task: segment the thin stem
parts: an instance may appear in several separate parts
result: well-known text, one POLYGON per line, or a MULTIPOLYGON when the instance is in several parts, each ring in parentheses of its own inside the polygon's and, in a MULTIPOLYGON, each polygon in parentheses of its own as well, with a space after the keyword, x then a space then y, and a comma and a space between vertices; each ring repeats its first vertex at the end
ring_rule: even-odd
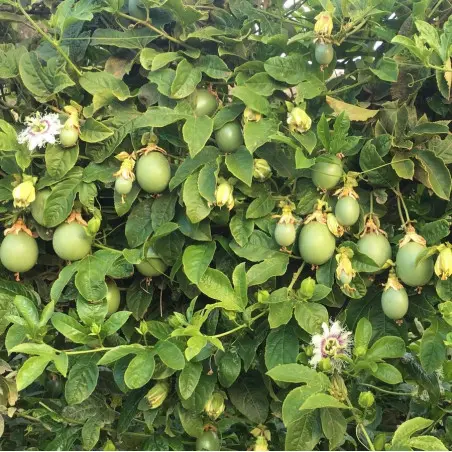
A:
POLYGON ((359 424, 358 424, 361 429, 363 434, 366 439, 367 443, 368 441, 369 448, 371 451, 375 451, 375 449, 373 443, 370 438, 363 424, 361 423, 359 424))
POLYGON ((79 77, 82 76, 82 73, 60 46, 57 41, 56 41, 43 30, 24 9, 18 1, 15 6, 20 10, 25 17, 32 25, 39 34, 52 45, 55 49, 64 59, 72 68, 77 74, 79 77))
POLYGON ((295 284, 298 278, 303 270, 306 263, 304 261, 293 275, 292 279, 288 287, 288 292, 290 292, 295 284))
POLYGON ((355 409, 353 405, 348 397, 346 397, 346 401, 355 419, 357 426, 357 428, 361 428, 362 431, 367 442, 368 442, 368 446, 369 450, 374 451, 375 451, 375 449, 373 443, 368 435, 368 434, 364 426, 360 420, 356 415, 355 413, 355 409))
POLYGON ((403 225, 411 222, 409 214, 409 212, 404 201, 402 193, 401 194, 399 183, 397 186, 397 190, 393 190, 396 195, 398 200, 400 200, 404 210, 406 218, 406 223, 403 223, 403 225))
POLYGON ((373 213, 373 193, 371 190, 370 195, 370 214, 372 217, 373 213))
POLYGON ((358 383, 362 386, 368 387, 385 394, 397 396, 405 396, 410 397, 412 396, 411 393, 398 392, 394 391, 387 390, 373 385, 372 384, 362 383, 358 383))
MULTIPOLYGON (((392 163, 390 162, 379 166, 372 168, 371 169, 360 172, 357 174, 360 175, 365 174, 376 170, 387 166, 392 165, 392 163)), ((401 159, 403 160, 398 160, 397 163, 404 162, 404 161, 408 161, 411 159, 401 159)))
POLYGON ((357 87, 368 83, 370 80, 370 78, 367 78, 354 84, 345 86, 336 90, 332 90, 327 92, 328 95, 341 93, 357 87))
POLYGON ((189 45, 170 35, 164 31, 154 26, 147 21, 141 20, 127 14, 120 12, 115 13, 119 16, 145 26, 168 40, 189 49, 194 50, 200 50, 189 45))
POLYGON ((94 245, 93 246, 97 248, 106 250, 115 252, 121 254, 121 251, 117 250, 107 246, 100 244, 96 242, 92 244, 94 245))
POLYGON ((249 323, 240 325, 237 327, 233 329, 226 332, 222 333, 212 336, 213 337, 218 338, 226 336, 234 333, 242 329, 250 326, 253 322, 262 317, 268 312, 264 311, 259 314, 253 318, 251 319, 249 323))
POLYGON ((406 223, 404 218, 403 215, 401 205, 400 198, 397 194, 397 205, 399 217, 403 228, 403 225, 404 227, 406 223))
POLYGON ((68 355, 78 355, 83 354, 96 353, 106 351, 108 351, 114 348, 115 347, 100 347, 100 348, 85 350, 81 350, 67 351, 63 350, 59 351, 68 355))
POLYGON ((431 18, 435 12, 436 12, 439 7, 443 2, 445 0, 439 0, 435 6, 429 14, 428 17, 431 18))

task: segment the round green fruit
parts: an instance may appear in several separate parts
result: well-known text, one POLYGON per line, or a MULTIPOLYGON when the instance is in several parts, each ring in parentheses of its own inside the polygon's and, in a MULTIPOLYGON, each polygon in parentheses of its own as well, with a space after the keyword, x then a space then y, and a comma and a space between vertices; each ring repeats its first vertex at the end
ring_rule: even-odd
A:
POLYGON ((150 246, 147 251, 146 257, 147 258, 140 263, 135 265, 137 269, 143 276, 149 277, 153 277, 158 276, 165 272, 167 266, 159 256, 155 252, 150 246))
POLYGON ((210 116, 217 110, 218 104, 217 98, 211 93, 207 90, 203 89, 195 90, 194 99, 194 105, 195 107, 194 112, 196 116, 210 116))
POLYGON ((357 241, 357 246, 359 251, 363 254, 367 256, 371 259, 381 268, 389 258, 390 260, 392 256, 391 246, 387 238, 382 234, 371 233, 365 235, 357 241))
POLYGON ((326 190, 333 188, 338 184, 341 179, 343 172, 342 161, 336 156, 331 155, 318 157, 316 162, 311 170, 312 178, 314 185, 321 189, 326 190))
POLYGON ((116 284, 113 280, 107 282, 107 294, 106 299, 107 301, 108 311, 107 315, 109 316, 117 311, 119 307, 120 301, 120 292, 116 284))
POLYGON ((70 223, 64 223, 57 227, 54 233, 53 240, 53 247, 55 252, 61 259, 69 261, 75 261, 83 258, 91 252, 91 248, 92 238, 87 233, 85 227, 75 222, 70 223))
POLYGON ((59 137, 61 145, 64 147, 71 147, 76 145, 79 137, 79 133, 77 129, 73 127, 69 127, 61 129, 59 137))
POLYGON ((359 217, 360 209, 359 205, 356 199, 350 196, 345 196, 347 197, 340 198, 336 204, 335 209, 335 215, 338 222, 343 226, 350 226, 354 225, 357 221, 359 217))
POLYGON ((196 451, 219 451, 221 446, 219 438, 217 434, 213 431, 205 431, 197 438, 196 445, 196 451))
POLYGON ((23 231, 19 231, 18 234, 12 233, 7 235, 3 240, 0 247, 0 260, 4 267, 10 271, 16 273, 22 273, 30 270, 36 265, 38 257, 38 246, 35 239, 23 231))
POLYGON ((410 242, 399 248, 396 257, 396 271, 397 275, 401 281, 410 286, 416 287, 426 285, 433 275, 434 267, 433 259, 430 257, 416 264, 418 256, 425 250, 425 246, 422 245, 415 242, 410 242))
POLYGON ((305 225, 301 230, 298 241, 300 254, 304 261, 310 264, 317 265, 321 265, 328 261, 334 254, 336 243, 335 237, 330 232, 326 224, 325 224, 314 221, 305 225))
POLYGON ((40 225, 45 226, 44 217, 44 211, 46 202, 51 193, 51 189, 44 189, 38 192, 37 192, 35 200, 31 204, 30 208, 33 219, 40 225))
POLYGON ((381 302, 383 311, 387 317, 391 319, 398 320, 402 318, 407 313, 409 304, 408 296, 406 290, 403 288, 397 290, 391 287, 384 291, 381 298, 381 302))
POLYGON ((125 179, 122 177, 118 177, 115 182, 115 190, 117 193, 121 195, 125 195, 129 194, 132 188, 133 183, 131 179, 125 179))
POLYGON ((332 61, 334 57, 334 52, 333 47, 331 44, 318 42, 315 47, 315 58, 318 64, 323 65, 329 65, 332 61))
POLYGON ((243 139, 242 130, 238 122, 234 121, 226 124, 215 132, 215 137, 217 145, 220 150, 225 153, 231 153, 237 150, 243 143, 243 139))
POLYGON ((171 177, 171 169, 167 158, 160 152, 150 152, 139 159, 136 165, 136 176, 138 183, 143 190, 149 193, 161 193, 167 188, 171 177))
POLYGON ((295 227, 293 223, 278 223, 275 228, 274 234, 275 240, 280 246, 289 246, 293 244, 295 240, 296 235, 296 231, 295 227))

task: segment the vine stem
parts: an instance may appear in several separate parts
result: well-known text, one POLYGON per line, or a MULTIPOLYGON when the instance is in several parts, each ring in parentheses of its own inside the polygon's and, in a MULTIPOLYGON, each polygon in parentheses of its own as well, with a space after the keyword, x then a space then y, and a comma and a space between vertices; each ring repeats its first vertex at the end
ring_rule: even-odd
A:
POLYGON ((353 405, 348 397, 346 397, 346 401, 348 406, 349 406, 354 418, 355 418, 357 424, 357 428, 361 429, 363 434, 367 441, 369 450, 374 451, 375 451, 375 449, 373 443, 370 438, 363 424, 357 417, 354 412, 355 408, 354 409, 353 405))
POLYGON ((297 280, 304 268, 306 263, 304 261, 293 275, 292 279, 288 287, 288 292, 290 292, 295 284, 297 280))
POLYGON ((80 350, 68 351, 62 350, 59 352, 64 353, 65 353, 68 355, 78 355, 83 354, 96 353, 106 351, 108 351, 114 348, 115 347, 100 347, 100 348, 85 350, 80 350))
POLYGON ((31 24, 40 35, 52 45, 55 49, 64 59, 71 67, 77 74, 79 77, 83 75, 82 73, 60 46, 56 40, 55 40, 44 31, 25 10, 18 1, 15 5, 21 12, 24 16, 31 24))
POLYGON ((226 336, 234 333, 242 329, 250 326, 253 322, 262 317, 268 312, 264 311, 259 314, 250 320, 250 322, 246 324, 241 325, 233 329, 226 332, 211 336, 217 338, 226 336))
POLYGON ((115 252, 121 254, 121 251, 115 249, 95 242, 94 244, 93 242, 93 246, 97 248, 106 250, 115 252))
MULTIPOLYGON (((367 170, 358 173, 358 175, 360 175, 365 174, 387 166, 392 165, 392 162, 390 162, 382 165, 376 166, 378 167, 371 168, 367 170)), ((398 160, 397 163, 398 163, 411 160, 412 159, 401 159, 403 160, 398 160)))
POLYGON ((360 383, 361 387, 362 386, 368 387, 381 392, 385 394, 397 396, 406 396, 411 397, 411 394, 409 393, 397 392, 388 390, 381 388, 378 387, 371 384, 364 383, 360 383))
POLYGON ((399 203, 399 199, 400 201, 400 202, 403 207, 405 213, 406 219, 406 223, 403 223, 402 221, 402 225, 404 225, 408 223, 411 223, 411 218, 410 220, 409 212, 404 201, 402 193, 401 194, 399 183, 397 186, 397 190, 393 190, 397 197, 399 203))
POLYGON ((134 17, 127 14, 120 12, 115 13, 121 17, 135 22, 144 26, 155 32, 168 40, 189 49, 194 50, 200 50, 189 45, 170 35, 163 30, 161 30, 148 22, 134 17))

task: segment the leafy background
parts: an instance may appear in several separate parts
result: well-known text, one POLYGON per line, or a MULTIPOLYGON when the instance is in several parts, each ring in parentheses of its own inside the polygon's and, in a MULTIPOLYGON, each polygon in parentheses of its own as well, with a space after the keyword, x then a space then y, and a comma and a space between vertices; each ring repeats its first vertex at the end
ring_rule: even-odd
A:
MULTIPOLYGON (((18 282, 2 267, 0 285, 2 449, 191 450, 207 422, 217 427, 224 449, 241 450, 252 447, 257 439, 249 432, 261 423, 271 432, 270 450, 342 449, 447 450, 452 444, 451 392, 452 366, 448 356, 452 318, 450 280, 434 280, 418 292, 410 288, 410 308, 402 323, 384 316, 380 300, 387 272, 367 288, 362 281, 375 270, 356 259, 361 281, 351 299, 335 281, 335 258, 316 269, 302 265, 296 244, 291 255, 281 250, 272 237, 281 198, 292 200, 298 218, 309 214, 321 194, 312 183, 310 169, 320 152, 343 153, 345 169, 359 173, 360 220, 340 241, 356 241, 373 196, 376 210, 395 250, 402 233, 396 199, 401 194, 418 231, 431 247, 447 240, 450 232, 452 140, 449 132, 451 76, 452 4, 442 0, 301 1, 284 5, 282 1, 218 1, 147 0, 140 6, 133 0, 73 0, 20 3, 1 0, 0 89, 0 210, 5 227, 20 215, 39 236, 39 263, 18 282), (172 177, 168 189, 158 198, 145 193, 136 185, 123 203, 112 187, 120 163, 114 155, 140 149, 143 134, 154 132, 171 163, 172 177), (79 144, 67 150, 51 144, 41 153, 32 153, 16 142, 24 117, 37 112, 61 111, 72 101, 83 107, 79 144), (337 400, 332 374, 309 368, 309 342, 329 318, 342 320, 364 352, 352 356, 342 374, 348 393, 348 400, 337 400), (50 240, 53 229, 66 220, 75 204, 83 207, 85 219, 102 219, 90 256, 68 265, 54 254, 50 240), (37 190, 53 189, 44 211, 45 228, 34 223, 27 209, 20 211, 12 207, 13 174, 38 176, 37 190), (315 16, 324 9, 333 13, 334 61, 324 69, 314 60, 315 16), (213 132, 235 118, 243 123, 244 147, 226 157, 216 148, 213 132), (166 275, 147 281, 133 269, 150 243, 168 267, 166 275), (195 118, 191 95, 197 87, 211 87, 222 102, 215 116, 195 118), (304 135, 287 128, 287 101, 304 107, 314 124, 304 135), (230 211, 214 205, 218 177, 234 178, 235 207, 230 211), (122 295, 121 310, 107 318, 105 278, 115 278, 122 295), (170 394, 161 406, 151 410, 145 399, 148 389, 163 379, 171 385, 170 394), (223 391, 227 410, 214 422, 208 420, 203 407, 214 391, 223 391), (271 166, 272 177, 263 183, 253 179, 253 158, 265 158, 271 166), (299 295, 299 283, 310 275, 318 282, 312 298, 299 295), (359 393, 369 390, 375 395, 375 404, 365 409, 358 402, 359 393), (259 122, 242 121, 245 106, 263 115, 259 122), (271 293, 268 299, 257 297, 263 289, 271 293)), ((332 192, 325 199, 334 205, 332 192)))

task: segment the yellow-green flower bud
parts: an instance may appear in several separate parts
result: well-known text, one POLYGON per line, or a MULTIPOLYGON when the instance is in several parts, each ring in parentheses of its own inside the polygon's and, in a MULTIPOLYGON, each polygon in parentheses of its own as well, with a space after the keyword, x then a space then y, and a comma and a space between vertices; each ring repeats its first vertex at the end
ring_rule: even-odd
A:
POLYGON ((254 178, 260 182, 264 181, 270 177, 272 173, 271 167, 265 159, 254 159, 253 176, 254 178))
POLYGON ((358 402, 361 408, 368 408, 372 407, 375 402, 375 399, 373 393, 369 391, 364 392, 360 393, 358 402))
POLYGON ((292 132, 296 131, 300 133, 303 133, 307 131, 311 128, 312 122, 311 118, 307 114, 304 110, 298 107, 294 107, 288 115, 287 122, 289 126, 289 130, 292 132))
POLYGON ((338 400, 340 401, 344 401, 347 399, 348 395, 348 391, 344 381, 342 377, 337 373, 335 373, 331 379, 331 381, 330 394, 338 400))
POLYGON ((18 185, 14 188, 12 193, 13 197, 13 201, 14 207, 23 208, 27 207, 34 201, 36 196, 36 192, 34 184, 37 179, 30 176, 23 175, 23 182, 18 185))
POLYGON ((336 216, 332 213, 328 213, 327 216, 327 226, 331 233, 337 237, 341 237, 344 233, 344 227, 338 223, 336 216))
POLYGON ((154 409, 160 407, 163 403, 167 397, 169 393, 170 387, 168 383, 163 381, 154 385, 147 393, 146 398, 151 408, 154 409))
POLYGON ((307 357, 312 357, 314 352, 314 348, 313 345, 307 345, 304 350, 305 350, 305 353, 307 357))
POLYGON ((318 34, 325 36, 330 36, 332 32, 333 28, 333 22, 332 17, 330 13, 326 11, 323 11, 315 17, 316 21, 315 25, 314 26, 314 31, 318 34))
POLYGON ((244 110, 243 114, 244 122, 259 122, 262 117, 262 115, 258 112, 255 111, 248 107, 244 110))
POLYGON ((224 396, 218 392, 214 392, 207 402, 204 408, 205 412, 212 420, 216 420, 223 413, 225 409, 224 396))
POLYGON ((257 437, 253 450, 256 451, 268 451, 268 442, 265 437, 262 436, 258 436, 260 437, 257 437))
POLYGON ((259 303, 266 303, 268 300, 270 296, 270 293, 266 290, 259 290, 257 294, 257 299, 259 303))
POLYGON ((437 276, 441 278, 441 280, 447 280, 450 275, 451 277, 452 271, 452 249, 450 246, 446 245, 439 253, 435 263, 434 269, 437 276))
POLYGON ((311 277, 307 277, 309 278, 306 278, 302 281, 298 292, 300 296, 304 298, 309 299, 313 296, 316 284, 316 281, 311 277))
POLYGON ((233 190, 233 186, 227 181, 222 181, 218 186, 216 192, 216 204, 218 207, 227 206, 230 211, 234 205, 233 190))
POLYGON ((322 358, 319 362, 318 366, 319 370, 324 372, 328 372, 332 370, 332 366, 331 361, 329 357, 325 358, 322 358))

